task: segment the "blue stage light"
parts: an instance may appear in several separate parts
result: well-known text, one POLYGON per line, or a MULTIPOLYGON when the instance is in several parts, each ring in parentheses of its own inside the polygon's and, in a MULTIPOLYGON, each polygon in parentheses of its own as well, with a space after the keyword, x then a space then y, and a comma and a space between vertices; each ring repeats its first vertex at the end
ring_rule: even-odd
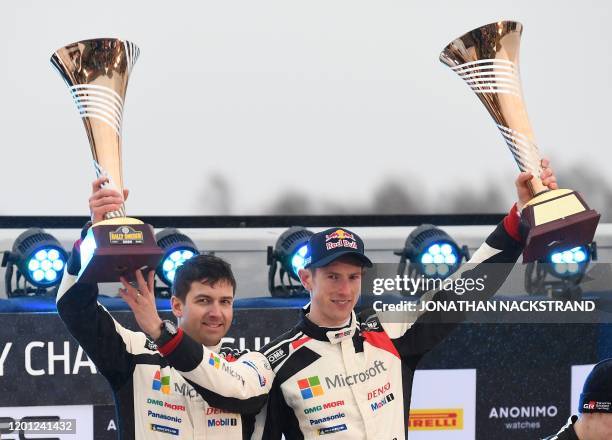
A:
POLYGON ((307 243, 310 237, 314 234, 307 229, 302 227, 291 227, 280 235, 276 243, 274 250, 274 256, 281 264, 284 271, 295 280, 299 281, 298 271, 304 266, 304 260, 307 253, 307 243))
POLYGON ((308 248, 307 244, 309 239, 313 234, 310 230, 299 226, 295 226, 288 229, 281 234, 277 240, 274 248, 268 246, 268 257, 267 262, 270 267, 268 277, 268 287, 272 296, 290 296, 303 295, 305 291, 300 282, 299 276, 299 272, 304 266, 308 248))
POLYGON ((65 263, 67 259, 66 253, 63 249, 56 247, 51 247, 47 245, 42 249, 32 252, 28 258, 26 255, 24 264, 27 268, 26 277, 34 286, 43 288, 52 286, 58 283, 62 276, 65 263))
POLYGON ((574 298, 580 298, 582 294, 582 282, 592 261, 597 261, 597 245, 595 241, 586 245, 578 246, 568 249, 557 248, 550 251, 548 255, 534 262, 527 264, 525 272, 525 290, 532 295, 544 295, 550 297, 558 297, 567 299, 574 298))
POLYGON ((400 270, 402 273, 405 269, 405 260, 408 259, 411 264, 411 271, 427 277, 436 278, 445 278, 449 276, 453 273, 460 267, 463 257, 469 258, 466 247, 460 248, 454 240, 444 231, 432 225, 425 224, 418 227, 409 235, 406 241, 404 250, 395 253, 401 256, 405 259, 400 261, 400 270))
POLYGON ((172 285, 177 269, 186 261, 194 256, 200 254, 194 242, 187 236, 175 228, 166 228, 155 235, 158 246, 164 250, 164 255, 156 270, 158 277, 168 286, 172 285))
POLYGON ((565 250, 556 250, 550 253, 547 263, 551 274, 560 278, 568 278, 580 276, 585 272, 591 258, 591 253, 589 247, 585 246, 579 246, 565 250))
POLYGON ((305 257, 308 250, 308 245, 304 244, 294 253, 291 259, 291 264, 293 273, 297 275, 299 272, 299 270, 303 268, 305 263, 305 257))
MULTIPOLYGON (((10 263, 17 267, 17 281, 22 275, 28 284, 35 288, 23 288, 13 291, 12 286, 7 285, 7 296, 41 292, 45 292, 47 288, 57 285, 61 280, 68 255, 56 238, 39 228, 30 228, 17 237, 10 252, 5 252, 2 266, 6 266, 10 263)), ((7 269, 8 273, 12 276, 12 269, 7 269)))

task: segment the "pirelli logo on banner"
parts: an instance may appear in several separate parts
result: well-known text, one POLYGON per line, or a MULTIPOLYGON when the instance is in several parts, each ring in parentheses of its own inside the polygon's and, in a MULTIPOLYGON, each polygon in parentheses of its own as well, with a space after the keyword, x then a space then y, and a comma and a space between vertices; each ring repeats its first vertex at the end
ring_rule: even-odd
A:
POLYGON ((447 430, 463 430, 463 409, 459 408, 460 409, 414 409, 410 411, 408 425, 409 429, 415 431, 420 430, 424 431, 447 430))

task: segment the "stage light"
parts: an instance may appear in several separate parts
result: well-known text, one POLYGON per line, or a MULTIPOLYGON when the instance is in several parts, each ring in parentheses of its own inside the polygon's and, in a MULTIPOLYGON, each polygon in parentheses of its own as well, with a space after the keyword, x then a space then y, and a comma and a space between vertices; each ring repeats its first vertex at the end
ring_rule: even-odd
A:
POLYGON ((586 246, 579 246, 568 250, 551 252, 547 262, 551 274, 561 278, 566 278, 578 276, 586 270, 590 260, 590 248, 586 246))
POLYGON ((30 228, 18 236, 13 245, 11 251, 5 251, 1 266, 6 267, 5 280, 7 296, 27 295, 33 293, 46 293, 48 289, 60 283, 68 256, 66 251, 55 237, 39 228, 30 228), (13 290, 12 281, 14 267, 17 267, 15 285, 13 290), (19 284, 23 277, 23 284, 20 288, 19 284))
POLYGON ((300 282, 298 274, 299 270, 304 267, 304 259, 307 253, 307 244, 309 239, 313 234, 311 231, 303 227, 296 226, 290 228, 282 233, 279 237, 274 247, 268 247, 268 259, 269 271, 268 284, 269 290, 272 296, 293 296, 306 293, 300 282), (277 272, 280 285, 276 285, 276 276, 277 272))
POLYGON ((164 251, 164 255, 159 264, 156 270, 157 275, 167 286, 171 286, 177 269, 187 260, 200 253, 199 252, 194 242, 186 235, 182 233, 176 228, 166 228, 155 235, 158 246, 164 251))
POLYGON ((409 262, 408 269, 408 276, 421 275, 428 278, 435 278, 444 279, 453 274, 460 266, 464 257, 467 261, 469 257, 467 246, 460 247, 446 232, 430 224, 424 224, 412 231, 407 238, 403 250, 394 252, 401 257, 398 269, 398 275, 404 275, 406 271, 406 263, 409 262))
POLYGON ((582 293, 580 284, 586 273, 590 262, 597 260, 597 246, 594 242, 584 246, 579 246, 568 249, 554 249, 544 258, 527 265, 525 276, 525 288, 528 293, 534 295, 545 295, 553 297, 578 298, 582 293))

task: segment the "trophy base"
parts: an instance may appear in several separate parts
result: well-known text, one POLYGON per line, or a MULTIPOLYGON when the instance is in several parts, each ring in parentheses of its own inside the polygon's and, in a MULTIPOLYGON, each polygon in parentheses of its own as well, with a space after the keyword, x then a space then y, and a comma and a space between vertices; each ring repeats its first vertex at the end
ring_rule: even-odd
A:
POLYGON ((134 280, 134 273, 137 269, 154 270, 161 259, 163 252, 156 243, 152 226, 144 223, 137 219, 123 217, 105 220, 95 224, 89 230, 81 245, 81 270, 78 276, 79 280, 87 283, 118 282, 122 275, 129 280, 134 280))
POLYGON ((553 249, 566 249, 591 243, 594 236, 601 215, 594 210, 590 209, 579 193, 566 189, 559 189, 545 192, 533 198, 524 208, 521 215, 522 220, 529 230, 523 255, 524 262, 531 262, 545 258, 553 249))

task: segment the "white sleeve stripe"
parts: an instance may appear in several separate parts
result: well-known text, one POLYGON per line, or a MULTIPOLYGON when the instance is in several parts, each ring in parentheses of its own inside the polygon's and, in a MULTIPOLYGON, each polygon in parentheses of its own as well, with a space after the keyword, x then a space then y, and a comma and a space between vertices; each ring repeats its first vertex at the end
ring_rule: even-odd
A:
POLYGON ((485 242, 480 246, 467 263, 468 264, 475 264, 480 263, 502 252, 502 250, 494 248, 489 245, 485 242))
POLYGON ((56 304, 63 296, 76 282, 77 277, 68 273, 65 268, 63 275, 60 286, 57 293, 56 298, 56 304))
MULTIPOLYGON (((489 246, 485 241, 477 250, 466 264, 462 266, 452 275, 447 279, 457 279, 461 277, 463 273, 473 268, 477 264, 481 263, 486 260, 503 251, 489 246)), ((400 333, 400 336, 406 333, 418 319, 427 312, 424 310, 417 310, 419 311, 406 312, 406 324, 400 333)), ((433 289, 423 294, 419 300, 419 303, 422 303, 433 300, 434 296, 441 291, 438 289, 433 289)))
POLYGON ((126 347, 126 351, 129 353, 135 354, 132 348, 132 342, 137 340, 137 335, 138 333, 125 328, 117 321, 114 318, 106 308, 101 304, 97 302, 98 306, 108 315, 113 322, 116 332, 122 339, 126 347))

